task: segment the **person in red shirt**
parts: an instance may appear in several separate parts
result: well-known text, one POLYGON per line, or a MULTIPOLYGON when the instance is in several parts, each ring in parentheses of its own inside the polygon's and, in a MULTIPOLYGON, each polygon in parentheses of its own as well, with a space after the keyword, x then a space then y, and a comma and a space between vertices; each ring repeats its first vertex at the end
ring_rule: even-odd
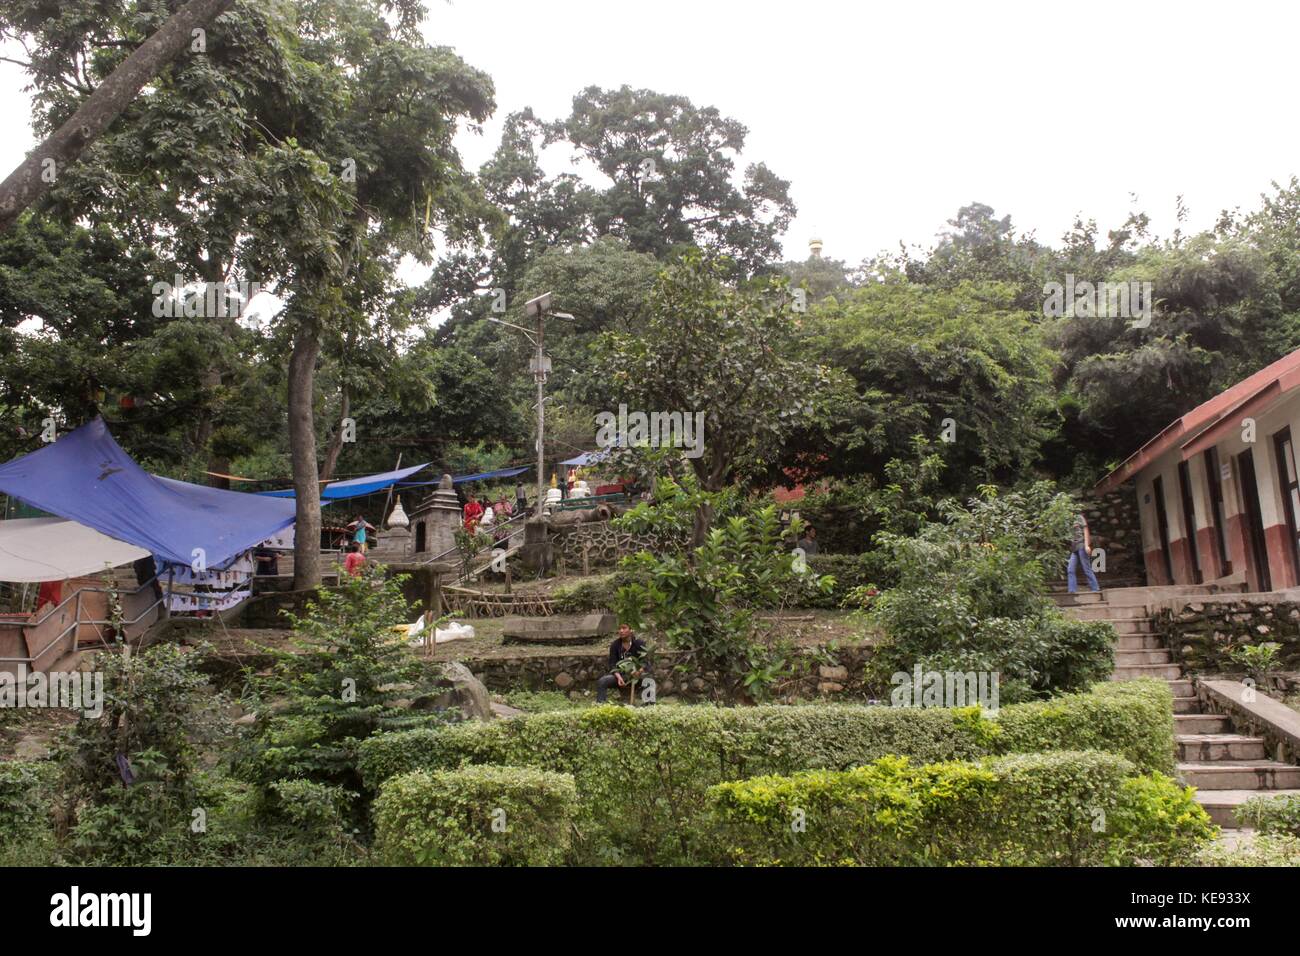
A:
POLYGON ((360 544, 354 542, 350 545, 348 554, 346 556, 344 562, 345 571, 352 576, 360 576, 362 567, 365 561, 365 556, 361 552, 360 544))
POLYGON ((475 499, 472 496, 464 507, 464 526, 466 531, 472 533, 484 512, 483 506, 475 499))

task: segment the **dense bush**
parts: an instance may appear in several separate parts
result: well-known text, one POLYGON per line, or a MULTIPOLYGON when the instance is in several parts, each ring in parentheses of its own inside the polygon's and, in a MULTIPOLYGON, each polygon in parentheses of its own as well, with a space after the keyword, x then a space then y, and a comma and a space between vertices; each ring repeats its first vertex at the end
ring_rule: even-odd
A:
POLYGON ((563 614, 576 614, 613 609, 618 588, 626 581, 616 573, 590 576, 556 588, 553 595, 557 611, 563 614))
POLYGON ((1278 835, 1287 835, 1300 838, 1300 795, 1276 796, 1259 795, 1253 797, 1236 810, 1236 815, 1238 820, 1262 833, 1278 835))
POLYGON ((880 588, 892 587, 896 580, 896 575, 887 552, 878 551, 859 554, 820 554, 811 556, 806 559, 809 572, 816 578, 833 577, 833 588, 828 591, 803 587, 789 589, 784 601, 785 606, 824 609, 837 609, 844 606, 847 597, 854 588, 873 586, 880 588))
POLYGON ((891 674, 920 666, 922 670, 999 673, 1002 701, 1014 702, 1082 688, 1108 675, 1113 668, 1114 629, 1105 623, 1068 620, 1046 596, 1046 568, 1059 563, 1076 505, 1067 495, 1050 493, 1050 487, 1042 484, 999 498, 991 488, 965 506, 944 502, 945 522, 926 524, 914 538, 887 534, 877 537, 897 568, 898 583, 871 603, 870 621, 882 634, 870 670, 875 684, 888 683, 891 674))
POLYGON ((836 705, 717 708, 701 707, 625 709, 612 706, 546 713, 486 724, 467 724, 373 737, 359 747, 359 768, 372 791, 390 776, 415 770, 446 770, 469 764, 525 765, 573 774, 581 800, 575 856, 580 861, 697 862, 708 839, 697 830, 707 806, 707 788, 713 784, 764 774, 785 774, 814 769, 845 770, 890 755, 904 755, 919 763, 938 763, 1034 749, 1105 749, 1130 759, 1144 771, 1166 769, 1173 757, 1167 688, 1145 687, 1062 699, 1055 710, 1039 705, 1003 707, 993 721, 976 709, 914 709, 836 705), (1165 713, 1151 703, 1164 693, 1165 713))
POLYGON ((1195 860, 1195 865, 1219 867, 1251 866, 1256 867, 1300 867, 1300 838, 1279 834, 1260 834, 1250 841, 1229 847, 1221 843, 1212 843, 1202 849, 1195 860))
POLYGON ((1133 764, 1111 754, 1066 751, 989 759, 977 764, 960 762, 915 766, 902 757, 888 757, 845 772, 813 771, 786 777, 769 776, 717 785, 710 790, 718 831, 716 846, 724 861, 762 865, 1087 865, 1105 862, 1127 864, 1140 859, 1163 863, 1189 859, 1215 832, 1203 810, 1168 778, 1133 777, 1133 764))
POLYGON ((1174 723, 1172 713, 1172 694, 1166 682, 1148 679, 1134 681, 1097 683, 1090 694, 1070 695, 1001 708, 998 715, 1004 752, 1034 752, 1069 749, 1093 749, 1118 754, 1127 758, 1145 772, 1155 771, 1173 774, 1175 761, 1174 723))
POLYGON ((45 790, 55 771, 54 765, 44 761, 0 761, 0 841, 8 840, 39 824, 42 819, 49 817, 49 807, 45 790))
POLYGON ((473 766, 451 771, 409 773, 386 780, 375 804, 376 855, 381 862, 391 865, 541 866, 562 864, 568 851, 577 796, 572 776, 527 768, 496 766, 473 766))

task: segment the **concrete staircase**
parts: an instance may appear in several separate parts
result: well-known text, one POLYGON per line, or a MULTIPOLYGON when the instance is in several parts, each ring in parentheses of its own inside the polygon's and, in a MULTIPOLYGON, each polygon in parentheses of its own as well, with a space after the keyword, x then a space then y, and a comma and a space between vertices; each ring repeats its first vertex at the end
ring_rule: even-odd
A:
MULTIPOLYGON (((1191 680, 1185 679, 1181 668, 1155 634, 1148 602, 1173 588, 1138 588, 1107 589, 1098 593, 1082 591, 1072 595, 1060 591, 1052 596, 1064 613, 1078 620, 1102 620, 1112 624, 1117 632, 1113 681, 1150 677, 1166 680, 1172 689, 1179 776, 1185 784, 1198 788, 1196 796, 1218 826, 1236 827, 1235 808, 1262 792, 1278 795, 1300 795, 1300 767, 1268 759, 1263 738, 1234 733, 1229 717, 1202 712, 1191 680)), ((1198 586, 1179 586, 1178 593, 1209 593, 1198 586)))

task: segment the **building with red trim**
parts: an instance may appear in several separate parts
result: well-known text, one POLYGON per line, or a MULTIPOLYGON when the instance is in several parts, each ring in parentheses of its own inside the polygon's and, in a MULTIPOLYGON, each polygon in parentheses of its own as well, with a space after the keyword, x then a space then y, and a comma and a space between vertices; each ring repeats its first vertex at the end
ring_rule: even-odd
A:
POLYGON ((1150 585, 1214 583, 1245 586, 1248 591, 1280 590, 1300 585, 1300 484, 1294 436, 1300 436, 1300 353, 1299 349, 1187 413, 1161 431, 1096 486, 1098 493, 1112 490, 1129 480, 1135 481, 1140 517, 1143 557, 1150 585))

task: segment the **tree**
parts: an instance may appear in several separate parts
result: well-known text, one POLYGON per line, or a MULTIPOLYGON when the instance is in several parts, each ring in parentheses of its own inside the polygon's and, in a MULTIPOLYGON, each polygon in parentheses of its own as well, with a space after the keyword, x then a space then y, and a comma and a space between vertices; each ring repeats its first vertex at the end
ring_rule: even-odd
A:
POLYGON ((836 428, 830 435, 837 449, 825 466, 829 474, 878 473, 889 459, 910 459, 914 436, 922 434, 946 451, 947 475, 956 488, 978 481, 1015 476, 1036 462, 1040 444, 1050 435, 1054 420, 1051 374, 1056 357, 1042 343, 1033 314, 1017 307, 1014 287, 992 283, 961 283, 950 289, 926 287, 896 274, 817 305, 808 312, 806 354, 845 369, 855 382, 858 393, 850 421, 836 428))
MULTIPOLYGON (((158 250, 160 258, 211 284, 233 273, 273 288, 285 303, 269 335, 287 349, 288 430, 298 512, 295 584, 309 588, 318 582, 319 497, 314 399, 316 366, 325 346, 372 337, 377 327, 403 316, 389 306, 397 292, 393 277, 403 254, 430 260, 429 229, 437 225, 453 244, 476 234, 483 205, 451 142, 459 120, 484 120, 493 108, 491 83, 445 48, 426 46, 417 30, 424 7, 414 0, 353 2, 335 1, 238 8, 214 26, 207 53, 162 77, 94 147, 94 159, 63 176, 49 198, 51 214, 115 220, 132 241, 158 250)), ((62 20, 43 27, 49 46, 116 41, 133 20, 129 11, 97 27, 91 42, 62 20)), ((47 85, 56 86, 70 68, 51 58, 47 85)), ((200 369, 197 376, 220 383, 222 370, 200 369)))
POLYGON ((590 198, 595 232, 625 238, 635 250, 665 259, 672 250, 695 245, 718 257, 728 257, 734 274, 747 275, 762 271, 779 256, 779 240, 797 211, 788 194, 788 184, 761 163, 747 165, 739 187, 732 181, 748 130, 739 121, 722 116, 715 107, 696 107, 689 99, 626 86, 610 91, 591 85, 574 98, 571 116, 548 125, 548 142, 568 141, 580 156, 592 162, 611 183, 590 198))
MULTIPOLYGON (((802 361, 796 356, 794 314, 785 279, 767 278, 740 287, 726 282, 727 265, 692 249, 661 273, 652 291, 647 315, 637 332, 607 331, 593 343, 592 367, 574 387, 592 407, 614 410, 625 403, 631 411, 703 417, 704 431, 687 456, 705 491, 718 491, 743 471, 761 468, 767 459, 779 456, 783 440, 797 428, 827 413, 824 405, 832 375, 830 369, 802 361)), ((711 516, 705 507, 698 516, 695 541, 702 544, 711 516)), ((651 437, 651 444, 663 444, 662 431, 651 437)))
MULTIPOLYGON (((130 102, 150 80, 196 41, 194 34, 232 6, 235 0, 192 0, 170 16, 160 29, 141 44, 92 91, 84 86, 77 93, 88 93, 75 112, 29 155, 0 185, 0 232, 9 229, 22 211, 43 194, 57 177, 59 167, 76 161, 89 144, 121 114, 130 102)), ((46 12, 23 8, 0 16, 0 36, 24 32, 29 16, 48 16, 46 12)))

